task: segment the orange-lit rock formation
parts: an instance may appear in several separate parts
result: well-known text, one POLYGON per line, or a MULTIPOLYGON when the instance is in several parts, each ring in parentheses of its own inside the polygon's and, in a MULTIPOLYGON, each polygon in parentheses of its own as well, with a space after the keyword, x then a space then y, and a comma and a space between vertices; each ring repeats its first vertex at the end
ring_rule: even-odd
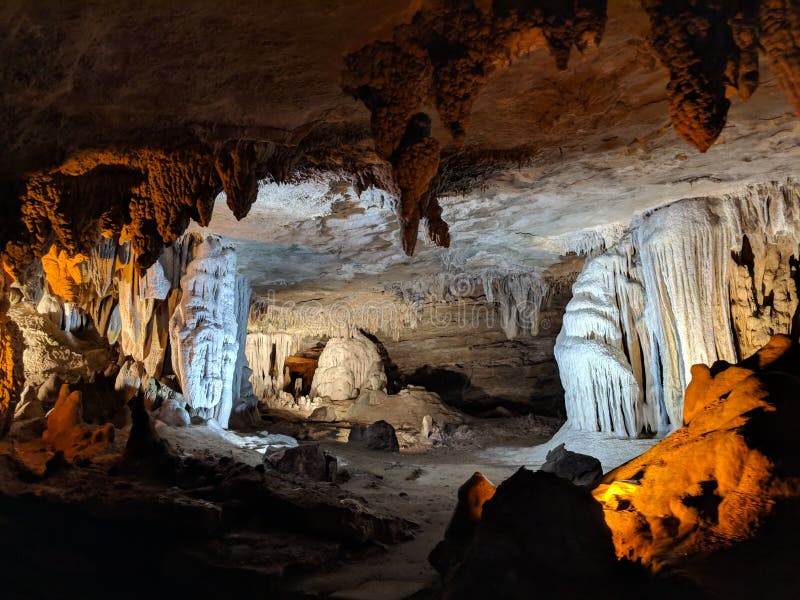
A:
POLYGON ((67 385, 62 385, 57 402, 47 419, 47 428, 41 438, 54 449, 62 452, 67 460, 72 461, 77 457, 88 458, 96 454, 107 452, 115 436, 114 426, 110 423, 100 426, 94 426, 84 423, 83 414, 82 395, 80 391, 70 391, 67 385))
MULTIPOLYGON (((71 272, 63 259, 67 255, 74 263, 80 255, 88 255, 102 236, 130 240, 139 268, 146 268, 156 260, 164 245, 174 242, 187 228, 191 218, 204 226, 210 221, 214 200, 221 190, 226 192, 229 207, 239 220, 246 215, 257 194, 256 182, 279 168, 271 159, 275 150, 274 144, 239 141, 215 152, 211 149, 166 151, 155 149, 86 151, 73 156, 54 169, 36 173, 27 178, 21 195, 17 227, 8 232, 6 265, 15 275, 29 263, 51 251, 53 260, 46 259, 48 276, 55 270, 71 272)), ((62 290, 69 296, 72 290, 62 290)))
POLYGON ((736 365, 718 363, 710 367, 695 365, 692 369, 692 380, 687 389, 684 412, 685 425, 640 457, 607 474, 603 483, 592 493, 604 507, 606 521, 612 530, 618 556, 659 565, 687 555, 722 549, 755 536, 761 526, 783 502, 800 497, 800 458, 794 431, 800 411, 796 396, 800 380, 797 375, 800 347, 786 336, 774 336, 766 346, 754 355, 736 365))

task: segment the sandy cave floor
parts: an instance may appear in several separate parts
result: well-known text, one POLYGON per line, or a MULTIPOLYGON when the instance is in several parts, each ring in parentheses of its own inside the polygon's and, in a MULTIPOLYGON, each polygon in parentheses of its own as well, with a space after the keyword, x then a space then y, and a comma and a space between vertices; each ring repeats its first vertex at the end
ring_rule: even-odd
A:
MULTIPOLYGON (((327 452, 337 456, 340 470, 346 470, 351 478, 340 486, 362 500, 368 506, 412 521, 420 525, 413 540, 374 551, 350 561, 340 561, 310 575, 296 576, 287 580, 285 589, 315 597, 380 600, 409 598, 431 586, 438 576, 427 561, 428 554, 442 538, 455 505, 459 486, 478 470, 497 485, 523 465, 536 470, 543 464, 548 450, 563 442, 568 449, 597 456, 607 471, 648 450, 658 439, 623 440, 604 435, 562 429, 553 434, 557 427, 556 422, 523 417, 504 419, 480 419, 470 424, 470 434, 438 448, 403 450, 400 454, 364 450, 339 441, 319 440, 327 452)), ((227 455, 250 464, 260 464, 264 450, 264 430, 238 433, 205 426, 180 429, 161 426, 159 432, 184 453, 205 452, 227 455)), ((339 424, 317 426, 314 437, 341 440, 345 429, 339 424)), ((287 423, 279 422, 268 425, 270 433, 292 429, 287 423)))

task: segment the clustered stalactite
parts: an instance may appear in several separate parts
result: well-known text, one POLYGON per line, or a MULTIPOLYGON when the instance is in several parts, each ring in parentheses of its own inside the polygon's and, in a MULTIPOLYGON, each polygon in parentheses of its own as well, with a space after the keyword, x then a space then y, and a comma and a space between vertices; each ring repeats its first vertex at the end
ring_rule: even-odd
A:
POLYGON ((758 52, 759 46, 766 52, 772 67, 795 112, 800 112, 800 4, 794 0, 753 0, 696 2, 689 0, 642 0, 642 4, 650 17, 652 44, 670 75, 668 90, 672 123, 679 136, 702 152, 706 151, 717 139, 725 125, 731 96, 736 93, 744 100, 748 100, 757 87, 759 79, 758 52))
POLYGON ((28 265, 39 259, 54 245, 71 256, 88 255, 102 236, 130 241, 139 269, 146 269, 157 259, 163 247, 174 242, 187 228, 191 219, 205 226, 210 222, 215 198, 224 189, 228 205, 238 220, 244 217, 257 196, 258 180, 271 176, 278 180, 284 180, 288 171, 284 164, 292 159, 273 144, 267 142, 235 141, 207 151, 189 150, 171 151, 156 149, 86 151, 75 155, 56 168, 31 174, 21 186, 18 198, 18 214, 11 216, 15 226, 3 232, 5 249, 4 264, 12 277, 19 279, 28 265))
POLYGON ((542 2, 526 3, 504 2, 487 3, 457 2, 438 9, 418 11, 411 23, 397 28, 391 41, 374 42, 347 56, 343 88, 366 105, 371 113, 371 126, 377 154, 391 163, 394 181, 400 189, 400 216, 403 247, 408 256, 414 253, 420 219, 426 218, 429 239, 436 245, 447 247, 450 240, 449 231, 431 184, 439 170, 441 149, 430 133, 430 117, 419 112, 429 98, 434 101, 438 114, 457 147, 463 144, 472 107, 492 70, 507 66, 512 60, 542 45, 548 46, 560 69, 565 69, 572 46, 582 51, 590 43, 599 43, 605 24, 606 2, 601 0, 577 0, 566 3, 542 2))
MULTIPOLYGON (((470 0, 419 11, 409 24, 396 27, 392 40, 372 43, 345 57, 343 88, 370 109, 372 134, 378 156, 391 163, 394 183, 400 188, 400 215, 404 251, 414 253, 419 218, 428 219, 428 236, 436 245, 447 246, 450 238, 436 198, 443 176, 440 150, 430 134, 408 138, 409 128, 422 132, 423 113, 418 111, 432 100, 442 123, 452 135, 454 149, 463 146, 472 107, 490 73, 532 50, 544 46, 549 50, 559 69, 566 69, 572 47, 581 51, 600 42, 606 24, 606 1, 578 0, 571 2, 475 2, 470 0)), ((680 137, 703 153, 715 142, 725 125, 731 96, 737 93, 746 101, 756 90, 759 79, 759 48, 764 50, 795 111, 800 113, 800 7, 796 0, 704 0, 642 0, 642 6, 650 17, 652 45, 669 72, 668 91, 672 124, 680 137)))

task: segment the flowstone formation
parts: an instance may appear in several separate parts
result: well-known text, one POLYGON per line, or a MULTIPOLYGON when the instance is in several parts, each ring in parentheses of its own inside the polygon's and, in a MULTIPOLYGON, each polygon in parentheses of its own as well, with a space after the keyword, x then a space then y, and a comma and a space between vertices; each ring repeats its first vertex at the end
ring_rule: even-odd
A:
POLYGON ((800 256, 800 185, 793 181, 751 186, 739 193, 715 198, 685 199, 649 212, 633 220, 629 232, 617 244, 600 255, 589 258, 575 285, 554 350, 564 384, 568 426, 581 430, 610 432, 623 437, 648 432, 668 433, 681 425, 683 413, 683 392, 690 379, 691 365, 738 360, 750 355, 778 333, 797 335, 797 261, 800 256))
MULTIPOLYGON (((617 555, 655 565, 681 561, 700 553, 718 552, 749 539, 758 540, 759 530, 775 518, 783 519, 779 527, 786 531, 796 531, 798 521, 797 500, 800 495, 800 465, 793 425, 800 416, 796 393, 799 383, 797 371, 800 348, 789 337, 779 335, 774 337, 753 356, 735 365, 720 362, 708 367, 699 363, 692 368, 692 379, 686 391, 684 418, 685 425, 641 456, 607 474, 603 483, 592 493, 604 507, 606 521, 612 529, 617 555)), ((769 547, 754 546, 758 555, 771 556, 769 547)))

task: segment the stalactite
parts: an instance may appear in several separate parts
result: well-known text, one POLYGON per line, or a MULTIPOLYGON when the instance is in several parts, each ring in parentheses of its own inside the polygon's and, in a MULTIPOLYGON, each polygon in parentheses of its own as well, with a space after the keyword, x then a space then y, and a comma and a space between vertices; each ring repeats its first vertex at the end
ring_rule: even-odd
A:
MULTIPOLYGON (((535 336, 539 334, 542 311, 548 307, 554 293, 564 291, 572 284, 577 273, 559 276, 535 272, 504 272, 492 270, 486 270, 474 273, 441 273, 431 276, 423 277, 411 282, 399 282, 387 286, 387 290, 399 298, 412 312, 416 312, 418 322, 426 303, 446 303, 457 302, 463 299, 482 300, 496 308, 498 320, 508 339, 513 339, 518 336, 535 336)), ((417 323, 409 321, 409 326, 413 327, 417 323)))
POLYGON ((351 337, 361 330, 376 334, 384 334, 398 340, 403 329, 414 326, 419 316, 417 308, 401 298, 375 302, 374 296, 367 294, 353 296, 346 300, 334 301, 329 304, 308 303, 284 304, 269 298, 254 298, 251 304, 249 327, 250 331, 268 333, 283 332, 295 335, 322 337, 351 337))
POLYGON ((653 47, 671 74, 667 88, 670 101, 670 112, 675 132, 688 143, 704 153, 717 138, 724 127, 730 102, 726 96, 726 71, 731 63, 738 63, 738 50, 727 21, 733 17, 733 3, 717 2, 699 4, 685 0, 643 0, 642 4, 650 17, 653 47))
POLYGON ((770 64, 786 94, 788 99, 796 114, 800 115, 800 4, 795 0, 761 0, 760 7, 759 40, 770 60, 770 64))
POLYGON ((428 220, 428 237, 435 245, 449 247, 449 233, 435 199, 430 200, 427 209, 421 205, 431 192, 431 183, 438 172, 441 152, 438 141, 430 136, 430 119, 423 113, 418 113, 430 96, 435 102, 438 114, 457 146, 463 144, 472 107, 490 73, 542 44, 540 31, 560 70, 565 69, 573 45, 582 51, 591 43, 599 43, 606 21, 606 2, 602 0, 585 0, 572 3, 535 2, 524 5, 501 3, 490 6, 467 2, 420 10, 410 24, 396 28, 392 41, 374 42, 346 56, 342 88, 363 103, 371 111, 371 127, 377 155, 392 163, 394 181, 401 190, 400 214, 402 243, 405 254, 412 255, 416 245, 419 222, 424 215, 428 220), (409 130, 415 133, 409 141, 409 130))
MULTIPOLYGON (((401 192, 399 212, 401 237, 404 251, 409 256, 413 255, 417 241, 419 223, 422 217, 422 204, 428 192, 430 184, 438 169, 440 155, 439 144, 431 135, 431 120, 425 113, 417 113, 409 122, 401 142, 391 158, 394 178, 401 192)), ((449 244, 449 236, 439 235, 432 239, 449 244)), ((434 224, 441 220, 440 213, 437 221, 435 216, 434 224)))
POLYGON ((246 339, 246 357, 252 372, 251 381, 253 392, 258 399, 267 403, 277 397, 287 383, 284 379, 284 365, 287 357, 299 351, 301 334, 249 332, 246 339))
POLYGON ((791 181, 749 187, 737 195, 682 200, 647 213, 632 222, 630 234, 603 254, 589 259, 575 286, 555 348, 564 387, 570 426, 580 429, 606 431, 632 436, 646 430, 667 432, 683 423, 683 396, 693 364, 712 364, 719 360, 734 362, 755 352, 774 333, 792 333, 797 313, 796 265, 800 251, 800 185, 791 181))

